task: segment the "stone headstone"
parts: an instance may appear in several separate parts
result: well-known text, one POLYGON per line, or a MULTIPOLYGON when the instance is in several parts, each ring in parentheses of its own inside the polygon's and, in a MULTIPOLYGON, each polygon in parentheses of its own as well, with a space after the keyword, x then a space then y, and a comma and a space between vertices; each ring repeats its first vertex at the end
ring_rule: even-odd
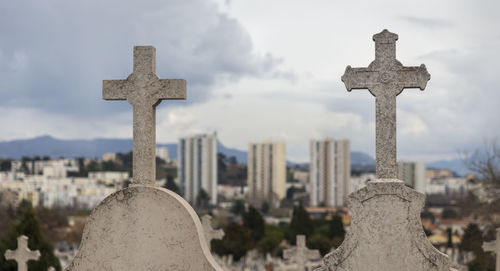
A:
POLYGON ((155 185, 155 108, 162 99, 184 99, 186 91, 186 82, 181 79, 159 79, 155 72, 155 48, 151 46, 135 46, 134 51, 134 72, 125 80, 104 80, 103 85, 103 99, 127 99, 133 107, 133 181, 129 187, 115 192, 102 201, 92 212, 85 226, 79 251, 66 270, 105 270, 109 271, 164 270, 182 270, 203 271, 222 270, 214 260, 207 245, 201 223, 197 215, 190 205, 178 195, 155 185))
POLYGON ((491 252, 495 254, 496 260, 496 270, 500 270, 500 228, 497 228, 496 231, 496 240, 488 242, 483 243, 482 247, 485 252, 491 252))
POLYGON ((56 271, 56 269, 55 268, 51 266, 52 267, 49 267, 47 271, 56 271))
POLYGON ((224 235, 224 231, 222 229, 214 230, 212 227, 211 222, 211 218, 213 218, 209 215, 204 215, 201 220, 202 220, 202 225, 204 230, 205 238, 208 247, 210 248, 211 241, 215 239, 222 239, 224 235))
POLYGON ((399 36, 386 30, 373 36, 375 43, 375 60, 366 68, 352 68, 348 65, 342 79, 348 90, 366 88, 376 97, 376 161, 377 179, 368 183, 366 187, 349 195, 347 204, 352 212, 353 219, 344 241, 338 248, 325 256, 323 260, 324 266, 317 270, 339 271, 344 270, 371 271, 375 270, 394 271, 392 270, 420 271, 451 270, 448 257, 434 248, 424 233, 420 218, 420 212, 424 206, 425 196, 404 185, 402 181, 396 179, 396 96, 405 88, 419 88, 423 90, 430 76, 424 65, 413 67, 405 67, 396 59, 395 44, 399 36))
POLYGON ((306 265, 309 260, 315 259, 319 259, 321 258, 319 250, 312 250, 307 248, 306 243, 306 239, 305 235, 296 235, 296 246, 283 251, 283 259, 289 259, 296 262, 297 266, 297 271, 305 271, 306 265))
POLYGON ((17 238, 17 250, 12 250, 8 249, 5 253, 5 258, 8 260, 16 260, 18 267, 18 271, 28 271, 28 261, 33 260, 38 260, 41 256, 38 250, 34 251, 30 251, 28 247, 28 237, 23 235, 22 235, 17 238))

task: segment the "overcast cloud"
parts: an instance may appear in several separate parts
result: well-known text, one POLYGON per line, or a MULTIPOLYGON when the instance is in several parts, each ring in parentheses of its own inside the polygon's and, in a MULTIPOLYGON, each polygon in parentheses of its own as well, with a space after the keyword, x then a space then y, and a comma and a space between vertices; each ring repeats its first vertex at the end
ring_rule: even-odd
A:
POLYGON ((249 141, 268 140, 282 140, 286 142, 288 160, 308 161, 308 139, 325 137, 350 138, 352 149, 374 155, 374 98, 365 90, 346 91, 340 79, 347 64, 356 67, 367 66, 374 58, 374 45, 371 36, 385 28, 398 34, 397 57, 406 66, 425 63, 432 77, 425 91, 405 90, 398 98, 398 155, 403 159, 432 160, 457 157, 458 150, 469 150, 481 145, 484 139, 500 136, 500 92, 496 89, 500 84, 497 65, 500 61, 500 19, 496 13, 500 8, 498 1, 356 1, 232 0, 113 1, 91 0, 77 2, 60 0, 34 1, 0 1, 0 122, 4 128, 0 132, 0 140, 31 137, 47 134, 62 138, 131 137, 131 107, 125 102, 108 102, 101 99, 102 79, 124 79, 132 70, 132 45, 153 44, 157 49, 157 73, 164 78, 184 78, 188 80, 188 101, 164 101, 157 109, 157 139, 161 142, 175 142, 180 137, 192 133, 217 131, 220 139, 226 145, 245 150, 249 141))

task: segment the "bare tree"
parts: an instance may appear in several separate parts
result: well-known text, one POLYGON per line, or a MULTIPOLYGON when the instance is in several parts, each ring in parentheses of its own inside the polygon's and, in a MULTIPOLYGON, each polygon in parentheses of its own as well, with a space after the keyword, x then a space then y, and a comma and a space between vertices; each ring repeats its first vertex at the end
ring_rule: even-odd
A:
POLYGON ((469 169, 477 174, 482 180, 496 188, 500 188, 500 151, 499 138, 494 139, 485 141, 482 148, 478 149, 475 151, 465 159, 465 163, 469 169))

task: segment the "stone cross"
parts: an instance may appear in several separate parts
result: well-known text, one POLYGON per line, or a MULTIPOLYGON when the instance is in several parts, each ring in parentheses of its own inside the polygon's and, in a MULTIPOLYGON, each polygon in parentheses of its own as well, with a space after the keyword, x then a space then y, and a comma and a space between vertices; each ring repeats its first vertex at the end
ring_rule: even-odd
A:
POLYGON ((160 79, 156 74, 156 49, 152 46, 134 46, 134 56, 133 73, 124 80, 103 80, 103 99, 108 100, 127 100, 133 107, 133 184, 144 184, 155 185, 155 161, 156 157, 155 122, 155 107, 164 99, 186 99, 186 81, 182 79, 160 79))
POLYGON ((405 67, 396 59, 396 41, 398 35, 385 30, 373 36, 375 43, 375 59, 367 68, 352 68, 348 65, 342 78, 348 91, 355 89, 368 89, 372 95, 376 97, 376 173, 378 178, 385 179, 395 179, 397 175, 396 156, 396 96, 400 94, 404 88, 419 88, 424 91, 430 76, 424 64, 419 66, 405 67))
POLYGON ((496 254, 496 269, 494 270, 500 270, 500 228, 497 228, 496 231, 496 240, 485 243, 483 243, 482 247, 485 252, 492 252, 496 254))
POLYGON ((211 225, 211 216, 209 215, 204 215, 202 218, 202 225, 204 230, 205 238, 206 241, 209 248, 210 248, 211 240, 218 239, 222 239, 224 235, 224 231, 222 229, 214 230, 211 225))
POLYGON ((17 249, 13 251, 9 249, 5 253, 5 258, 8 260, 15 260, 18 265, 18 271, 28 271, 28 266, 27 262, 30 260, 38 260, 41 256, 38 250, 34 251, 30 251, 28 247, 28 237, 22 235, 17 238, 17 249))
POLYGON ((318 259, 321 257, 319 251, 320 250, 312 250, 307 248, 306 243, 306 239, 305 235, 297 235, 296 240, 297 246, 287 249, 283 251, 283 259, 294 259, 297 264, 297 271, 304 271, 306 267, 306 262, 310 259, 318 259))

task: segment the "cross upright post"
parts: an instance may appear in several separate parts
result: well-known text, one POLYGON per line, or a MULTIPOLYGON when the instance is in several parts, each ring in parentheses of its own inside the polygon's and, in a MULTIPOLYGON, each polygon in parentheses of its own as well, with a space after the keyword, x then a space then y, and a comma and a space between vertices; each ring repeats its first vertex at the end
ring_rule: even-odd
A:
POLYGON ((183 79, 160 79, 156 74, 156 49, 152 46, 134 46, 134 66, 133 73, 129 75, 127 79, 123 80, 103 80, 103 99, 108 100, 127 100, 133 107, 133 184, 151 185, 155 184, 156 133, 155 126, 155 108, 163 99, 186 99, 186 81, 183 79))
POLYGON ((373 36, 375 43, 375 59, 368 67, 362 68, 352 68, 348 65, 342 78, 348 91, 355 89, 368 89, 372 95, 376 97, 376 174, 378 179, 396 179, 397 175, 396 140, 396 96, 400 94, 404 88, 419 88, 424 91, 430 76, 424 64, 418 66, 404 67, 396 58, 396 42, 399 36, 398 35, 385 30, 373 36))
POLYGON ((17 249, 13 251, 9 249, 5 253, 5 258, 8 260, 15 260, 18 265, 18 271, 28 271, 28 260, 38 260, 41 255, 38 250, 34 251, 30 251, 28 247, 28 237, 22 235, 17 238, 17 249))

